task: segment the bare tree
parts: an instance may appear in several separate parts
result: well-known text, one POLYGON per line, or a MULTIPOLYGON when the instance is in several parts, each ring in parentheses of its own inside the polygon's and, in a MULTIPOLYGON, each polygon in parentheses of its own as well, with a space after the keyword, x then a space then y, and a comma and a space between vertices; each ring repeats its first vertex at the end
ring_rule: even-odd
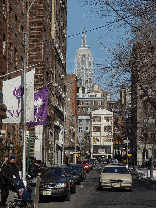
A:
MULTIPOLYGON (((125 32, 123 36, 123 40, 119 40, 119 43, 109 48, 106 48, 100 37, 100 44, 104 49, 104 53, 108 54, 107 59, 102 62, 96 64, 100 81, 104 82, 104 77, 107 76, 109 81, 110 88, 115 94, 119 90, 122 83, 126 85, 131 85, 132 93, 132 134, 133 138, 132 143, 133 158, 137 152, 137 143, 144 142, 146 151, 146 144, 151 144, 152 154, 155 147, 155 139, 156 99, 156 52, 156 47, 155 43, 156 37, 156 0, 125 0, 121 1, 115 0, 110 1, 104 0, 80 0, 83 6, 91 6, 91 14, 96 14, 105 19, 106 17, 113 16, 104 33, 104 34, 109 31, 118 29, 125 28, 125 32), (129 32, 129 41, 127 35, 129 32)), ((134 163, 137 159, 133 159, 134 163)), ((153 153, 151 158, 153 159, 153 153)))

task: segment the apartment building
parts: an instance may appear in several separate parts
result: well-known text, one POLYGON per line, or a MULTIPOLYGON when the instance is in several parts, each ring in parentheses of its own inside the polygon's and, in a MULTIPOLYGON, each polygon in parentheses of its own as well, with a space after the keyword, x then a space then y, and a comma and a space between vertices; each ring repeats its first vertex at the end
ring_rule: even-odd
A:
MULTIPOLYGON (((81 87, 78 87, 77 99, 78 107, 78 140, 81 141, 85 136, 87 132, 88 132, 90 136, 91 126, 91 112, 97 110, 106 108, 109 101, 111 101, 111 94, 103 91, 104 90, 100 90, 99 85, 100 84, 93 84, 92 88, 93 89, 87 92, 87 90, 80 86, 81 87), (86 126, 81 125, 84 124, 83 120, 85 120, 85 122, 86 126)), ((77 85, 79 86, 79 84, 77 85)))
POLYGON ((65 154, 68 159, 70 163, 74 162, 73 158, 74 160, 75 145, 77 146, 78 142, 77 144, 77 107, 77 78, 75 74, 67 74, 66 79, 66 115, 65 130, 66 128, 65 137, 65 145, 64 150, 65 148, 65 154))
MULTIPOLYGON (((66 8, 67 10, 66 1, 50 1, 38 0, 31 4, 32 0, 15 1, 17 0, 10 0, 6 1, 2 1, 1 10, 1 16, 6 14, 6 25, 8 26, 3 28, 6 29, 6 36, 3 40, 3 52, 6 45, 6 68, 0 73, 4 76, 4 80, 9 80, 23 74, 25 47, 25 39, 24 34, 28 25, 27 37, 28 39, 27 64, 26 68, 28 72, 34 69, 35 70, 34 79, 34 116, 35 120, 27 123, 27 130, 31 136, 29 156, 35 156, 37 160, 54 163, 61 162, 61 153, 59 157, 58 151, 62 150, 63 141, 60 145, 59 137, 61 129, 64 125, 64 108, 65 102, 64 98, 65 92, 66 58, 66 8), (26 15, 28 12, 28 21, 26 26, 26 15), (65 33, 63 36, 63 29, 65 33), (40 113, 40 107, 42 111, 40 113)), ((1 128, 5 130, 4 142, 7 140, 14 143, 14 148, 19 144, 22 148, 23 142, 23 133, 22 135, 23 127, 22 128, 23 122, 22 119, 20 123, 3 123, 1 128)), ((4 22, 5 18, 0 19, 4 22)), ((2 59, 5 59, 4 54, 2 59)), ((5 29, 3 33, 5 34, 5 29)))
POLYGON ((91 116, 92 114, 91 140, 91 157, 104 157, 108 158, 113 157, 113 112, 111 112, 106 109, 101 109, 93 111, 92 110, 91 116))

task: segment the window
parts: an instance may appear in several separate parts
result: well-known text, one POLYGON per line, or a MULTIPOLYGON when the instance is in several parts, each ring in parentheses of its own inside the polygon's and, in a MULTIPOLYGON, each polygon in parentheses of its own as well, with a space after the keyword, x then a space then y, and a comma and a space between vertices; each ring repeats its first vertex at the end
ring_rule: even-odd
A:
POLYGON ((110 117, 104 117, 104 122, 111 122, 112 120, 112 118, 110 117))
POLYGON ((17 28, 17 16, 15 14, 14 27, 14 32, 16 36, 17 28))
POLYGON ((12 63, 12 44, 10 42, 10 63, 12 63))
POLYGON ((78 112, 80 112, 80 107, 78 107, 78 112))
POLYGON ((85 87, 82 87, 82 93, 85 94, 85 87))
POLYGON ((98 105, 101 105, 101 101, 98 101, 98 105))
POLYGON ((101 116, 94 116, 93 118, 93 122, 101 122, 101 116))
POLYGON ((90 120, 88 119, 86 119, 86 123, 90 123, 90 120))
POLYGON ((111 130, 111 126, 104 126, 104 132, 112 131, 111 130))
POLYGON ((82 124, 82 119, 79 119, 79 124, 82 124))
POLYGON ((14 62, 16 68, 17 66, 17 51, 15 47, 14 56, 14 62))
POLYGON ((6 18, 6 14, 5 5, 5 0, 3 0, 3 17, 6 18))
POLYGON ((24 28, 25 27, 21 26, 21 40, 22 44, 24 40, 24 28))
POLYGON ((82 111, 85 112, 85 108, 83 106, 82 111))
POLYGON ((89 105, 90 103, 90 101, 82 101, 82 104, 85 105, 89 105))
POLYGON ((122 120, 122 122, 125 122, 125 118, 126 119, 123 115, 122 120))
POLYGON ((95 101, 93 101, 93 105, 95 105, 95 101))
POLYGON ((115 122, 118 123, 119 122, 119 118, 117 117, 115 117, 115 122))
POLYGON ((79 127, 79 133, 82 133, 83 129, 82 127, 79 127))
POLYGON ((88 127, 86 127, 86 130, 88 130, 88 127))
POLYGON ((100 132, 101 128, 100 130, 100 126, 93 126, 93 132, 100 132))
POLYGON ((3 33, 3 54, 5 57, 6 45, 5 35, 3 33))
POLYGON ((115 133, 118 133, 118 127, 115 127, 115 133))
POLYGON ((88 108, 88 112, 90 112, 90 108, 88 108))

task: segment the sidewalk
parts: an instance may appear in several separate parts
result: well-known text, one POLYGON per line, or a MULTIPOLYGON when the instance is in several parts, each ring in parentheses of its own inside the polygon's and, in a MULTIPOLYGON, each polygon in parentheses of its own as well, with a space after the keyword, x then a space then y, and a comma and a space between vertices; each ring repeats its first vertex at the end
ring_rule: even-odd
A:
POLYGON ((136 166, 135 170, 132 169, 130 170, 133 177, 134 178, 144 179, 150 181, 151 183, 155 183, 156 185, 156 169, 153 169, 153 178, 150 178, 150 170, 146 168, 137 168, 136 166))

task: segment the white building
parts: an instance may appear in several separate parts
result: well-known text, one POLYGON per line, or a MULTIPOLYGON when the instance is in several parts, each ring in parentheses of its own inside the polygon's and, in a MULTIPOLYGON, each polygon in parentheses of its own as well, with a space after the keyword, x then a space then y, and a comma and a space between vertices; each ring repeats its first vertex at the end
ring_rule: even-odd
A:
POLYGON ((105 109, 98 109, 100 110, 92 111, 92 124, 91 143, 91 157, 95 157, 102 156, 100 157, 106 156, 108 159, 109 155, 111 157, 113 157, 113 112, 111 112, 105 109))
POLYGON ((82 85, 85 89, 90 90, 92 89, 93 79, 93 59, 90 47, 87 46, 86 41, 86 37, 85 26, 84 29, 82 39, 82 43, 79 49, 77 50, 75 60, 75 67, 74 74, 76 74, 79 81, 80 80, 81 82, 81 87, 82 85))

